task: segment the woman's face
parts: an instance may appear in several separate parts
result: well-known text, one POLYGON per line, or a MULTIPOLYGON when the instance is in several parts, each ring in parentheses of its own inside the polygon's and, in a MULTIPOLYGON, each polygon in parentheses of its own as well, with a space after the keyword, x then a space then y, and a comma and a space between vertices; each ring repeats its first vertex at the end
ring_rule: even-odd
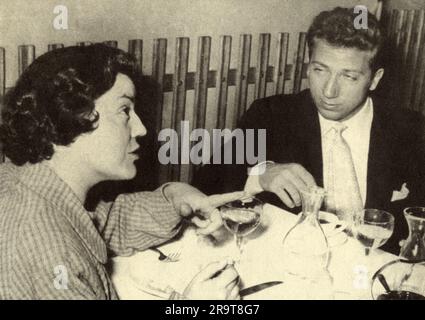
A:
POLYGON ((97 128, 93 131, 82 135, 78 138, 80 143, 84 145, 83 150, 83 160, 90 170, 89 171, 95 173, 99 181, 104 180, 119 180, 132 179, 136 174, 136 168, 134 163, 138 158, 136 151, 139 147, 135 138, 146 135, 146 129, 134 109, 135 91, 134 84, 128 76, 119 73, 112 88, 101 96, 95 102, 95 109, 99 115, 99 119, 97 123, 97 128))

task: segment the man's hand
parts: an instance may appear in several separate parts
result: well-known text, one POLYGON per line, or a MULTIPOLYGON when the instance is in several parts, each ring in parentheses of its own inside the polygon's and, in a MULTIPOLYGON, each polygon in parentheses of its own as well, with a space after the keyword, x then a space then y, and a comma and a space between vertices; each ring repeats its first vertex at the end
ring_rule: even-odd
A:
POLYGON ((219 229, 222 225, 222 221, 220 213, 216 208, 224 204, 244 197, 245 195, 244 191, 222 194, 208 196, 197 189, 185 183, 176 182, 170 184, 164 188, 164 193, 166 197, 173 205, 179 214, 184 217, 188 217, 193 213, 201 216, 202 217, 194 216, 190 220, 199 228, 197 233, 205 235, 210 234, 219 229))
POLYGON ((311 186, 315 186, 316 183, 313 177, 304 167, 297 163, 281 164, 268 164, 265 173, 261 174, 259 180, 260 184, 263 190, 275 193, 288 207, 292 208, 295 206, 301 206, 301 201, 300 190, 304 190, 311 186))
POLYGON ((239 300, 239 289, 238 285, 239 281, 239 276, 234 266, 227 261, 220 262, 215 262, 208 265, 195 276, 186 288, 183 294, 189 299, 202 300, 223 300, 227 299, 232 300, 239 300))

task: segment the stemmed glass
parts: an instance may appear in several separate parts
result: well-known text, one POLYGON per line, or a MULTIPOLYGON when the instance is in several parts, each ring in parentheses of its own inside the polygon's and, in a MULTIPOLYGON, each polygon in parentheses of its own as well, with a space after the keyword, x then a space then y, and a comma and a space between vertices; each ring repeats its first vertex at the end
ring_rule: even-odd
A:
POLYGON ((243 252, 242 248, 243 238, 255 230, 260 223, 264 204, 258 198, 249 198, 247 199, 237 200, 226 204, 220 207, 221 216, 225 227, 229 231, 234 235, 235 242, 239 252, 239 261, 243 252))
POLYGON ((394 228, 394 216, 385 211, 376 209, 365 209, 356 214, 354 220, 354 224, 353 228, 354 234, 359 241, 365 248, 365 255, 368 256, 371 250, 378 248, 387 242, 387 241, 392 235, 394 228))

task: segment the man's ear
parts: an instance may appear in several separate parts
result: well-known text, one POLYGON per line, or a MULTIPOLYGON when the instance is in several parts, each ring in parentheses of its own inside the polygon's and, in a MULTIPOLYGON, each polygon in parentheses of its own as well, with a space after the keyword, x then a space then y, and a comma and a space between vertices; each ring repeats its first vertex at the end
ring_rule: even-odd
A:
POLYGON ((383 68, 379 68, 375 73, 372 79, 371 83, 369 87, 370 92, 371 91, 375 90, 378 85, 384 74, 384 70, 383 68))

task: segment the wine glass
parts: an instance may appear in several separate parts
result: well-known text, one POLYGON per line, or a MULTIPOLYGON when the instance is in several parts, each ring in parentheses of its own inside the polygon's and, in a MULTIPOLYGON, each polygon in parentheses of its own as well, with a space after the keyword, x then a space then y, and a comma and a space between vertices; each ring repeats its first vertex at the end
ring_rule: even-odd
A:
POLYGON ((234 235, 235 242, 239 252, 239 261, 242 254, 242 247, 243 237, 244 237, 254 231, 260 223, 264 203, 256 198, 247 198, 249 199, 235 200, 220 207, 221 216, 225 227, 229 231, 234 235))
POLYGON ((393 215, 385 211, 376 209, 365 209, 356 214, 354 221, 354 225, 353 230, 355 235, 358 240, 365 248, 365 255, 369 256, 370 250, 375 249, 385 244, 392 234, 394 229, 394 219, 393 215))

